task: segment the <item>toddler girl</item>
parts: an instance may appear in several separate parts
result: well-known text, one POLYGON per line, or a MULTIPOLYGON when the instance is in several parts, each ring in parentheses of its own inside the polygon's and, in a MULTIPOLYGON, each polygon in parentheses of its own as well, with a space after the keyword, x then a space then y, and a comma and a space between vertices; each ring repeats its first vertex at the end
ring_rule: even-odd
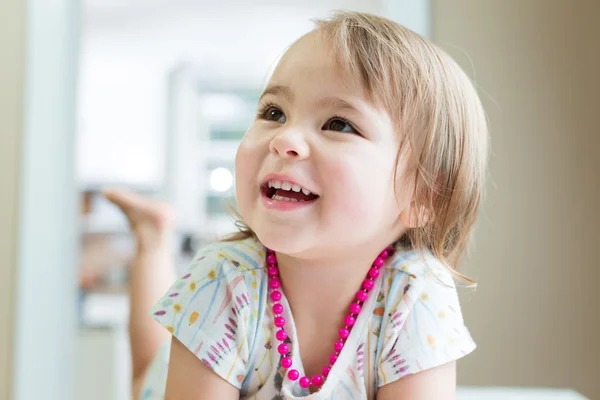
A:
MULTIPOLYGON (((462 317, 453 277, 461 277, 456 268, 474 223, 482 194, 487 151, 487 130, 484 112, 471 82, 452 59, 428 41, 390 20, 362 13, 342 12, 317 22, 316 29, 297 40, 283 56, 262 95, 255 121, 245 134, 236 156, 236 193, 243 230, 229 238, 201 249, 185 274, 175 281, 151 310, 152 316, 173 339, 159 352, 159 326, 145 324, 137 339, 146 342, 143 359, 133 357, 138 377, 145 376, 140 398, 193 399, 395 399, 452 399, 455 395, 455 361, 475 348, 462 317), (154 362, 148 366, 149 349, 155 353, 154 362)), ((147 265, 164 246, 159 239, 152 249, 141 250, 136 262, 145 257, 147 265)), ((140 308, 132 310, 132 318, 142 318, 140 308)), ((165 238, 158 227, 154 235, 165 238)), ((144 295, 155 291, 146 287, 144 295)))

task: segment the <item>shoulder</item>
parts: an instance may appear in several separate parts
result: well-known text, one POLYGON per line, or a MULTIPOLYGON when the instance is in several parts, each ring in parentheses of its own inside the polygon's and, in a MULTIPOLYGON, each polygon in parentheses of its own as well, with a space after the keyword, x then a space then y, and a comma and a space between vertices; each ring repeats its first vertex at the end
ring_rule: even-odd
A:
MULTIPOLYGON (((214 300, 222 296, 226 299, 230 299, 233 294, 238 294, 252 303, 260 289, 259 282, 264 274, 265 249, 256 239, 250 238, 245 240, 225 242, 216 242, 205 246, 199 250, 183 275, 171 287, 170 293, 166 294, 166 298, 173 299, 186 297, 202 299, 202 306, 210 306, 214 300)), ((198 304, 197 300, 187 304, 198 304)))
POLYGON ((388 269, 392 271, 397 271, 408 276, 414 280, 418 280, 423 283, 431 281, 446 285, 450 285, 454 286, 454 280, 450 268, 443 263, 429 252, 421 252, 414 250, 401 250, 396 253, 393 258, 388 269))
POLYGON ((256 240, 248 239, 234 242, 219 242, 210 244, 199 250, 185 272, 180 276, 152 309, 154 318, 180 339, 176 334, 188 330, 202 331, 207 333, 220 323, 240 313, 250 315, 257 307, 258 295, 262 287, 264 250, 256 240))
POLYGON ((444 302, 450 300, 454 301, 456 294, 456 285, 454 277, 449 267, 444 264, 430 253, 426 252, 422 253, 414 250, 406 250, 397 252, 385 272, 385 279, 382 289, 389 302, 397 302, 403 299, 412 306, 418 298, 427 298, 431 295, 435 295, 435 299, 444 302), (449 297, 449 299, 442 298, 449 297))
POLYGON ((475 345, 464 323, 454 276, 449 268, 430 254, 413 251, 406 251, 397 253, 386 270, 386 279, 382 285, 382 292, 379 296, 384 304, 381 314, 382 336, 381 364, 384 372, 380 377, 380 385, 385 384, 408 374, 418 372, 460 358, 474 349, 475 345))
POLYGON ((264 259, 265 249, 256 239, 246 239, 246 240, 227 242, 215 242, 201 248, 196 254, 182 275, 174 282, 168 295, 173 300, 192 295, 202 297, 202 292, 210 291, 215 292, 224 291, 236 288, 243 291, 257 288, 257 284, 251 284, 261 277, 264 269, 264 259), (250 288, 245 286, 255 286, 250 288))
POLYGON ((221 266, 227 268, 235 268, 241 272, 245 272, 264 268, 265 250, 263 245, 254 238, 249 238, 244 240, 225 242, 216 242, 205 246, 198 251, 189 267, 190 271, 200 268, 204 268, 212 266, 221 266))
POLYGON ((265 290, 264 257, 265 250, 261 244, 253 238, 239 241, 213 243, 204 247, 197 253, 186 272, 176 280, 151 311, 154 319, 163 326, 208 367, 238 388, 241 383, 238 376, 245 376, 251 347, 254 342, 261 294, 265 290))
MULTIPOLYGON (((247 239, 242 241, 212 243, 199 250, 184 273, 173 283, 169 290, 156 305, 153 310, 153 315, 162 321, 167 317, 181 317, 192 314, 211 314, 216 302, 223 301, 222 307, 228 307, 230 302, 240 301, 252 309, 262 285, 258 284, 264 274, 264 256, 265 250, 256 239, 247 239)), ((225 313, 221 310, 220 316, 225 313)))

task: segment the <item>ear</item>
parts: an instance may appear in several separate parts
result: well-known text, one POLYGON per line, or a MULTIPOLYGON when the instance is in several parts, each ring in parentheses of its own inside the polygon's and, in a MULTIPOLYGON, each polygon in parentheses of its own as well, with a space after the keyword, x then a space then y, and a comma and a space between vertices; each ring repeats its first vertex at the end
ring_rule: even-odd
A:
POLYGON ((415 228, 422 227, 427 224, 430 218, 430 213, 428 209, 423 205, 418 205, 416 201, 412 200, 409 205, 401 212, 400 217, 401 222, 408 228, 415 228))

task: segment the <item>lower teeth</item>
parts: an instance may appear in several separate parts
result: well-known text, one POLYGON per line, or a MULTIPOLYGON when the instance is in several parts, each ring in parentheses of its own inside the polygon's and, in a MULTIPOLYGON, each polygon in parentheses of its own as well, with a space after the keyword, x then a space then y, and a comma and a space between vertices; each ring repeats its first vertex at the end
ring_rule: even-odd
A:
POLYGON ((272 200, 288 201, 295 202, 302 202, 305 200, 298 200, 294 198, 289 198, 282 196, 278 195, 274 195, 272 198, 272 200))

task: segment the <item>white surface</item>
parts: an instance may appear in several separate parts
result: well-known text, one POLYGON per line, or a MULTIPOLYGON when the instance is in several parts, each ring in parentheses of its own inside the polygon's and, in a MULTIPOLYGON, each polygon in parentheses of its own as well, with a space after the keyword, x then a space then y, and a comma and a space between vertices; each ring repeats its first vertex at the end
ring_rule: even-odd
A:
MULTIPOLYGON (((112 329, 100 329, 84 328, 80 330, 77 344, 78 354, 76 399, 89 400, 124 400, 129 399, 131 374, 127 330, 123 327, 116 327, 112 329)), ((456 400, 584 400, 587 398, 571 390, 561 389, 527 388, 476 387, 458 387, 456 400)))
POLYGON ((127 331, 123 329, 99 329, 81 328, 77 337, 77 348, 76 395, 75 399, 80 400, 130 400, 131 386, 131 369, 127 331))
POLYGON ((571 390, 561 389, 525 388, 466 387, 459 387, 457 393, 457 400, 477 400, 481 399, 486 400, 585 400, 587 398, 571 390))

